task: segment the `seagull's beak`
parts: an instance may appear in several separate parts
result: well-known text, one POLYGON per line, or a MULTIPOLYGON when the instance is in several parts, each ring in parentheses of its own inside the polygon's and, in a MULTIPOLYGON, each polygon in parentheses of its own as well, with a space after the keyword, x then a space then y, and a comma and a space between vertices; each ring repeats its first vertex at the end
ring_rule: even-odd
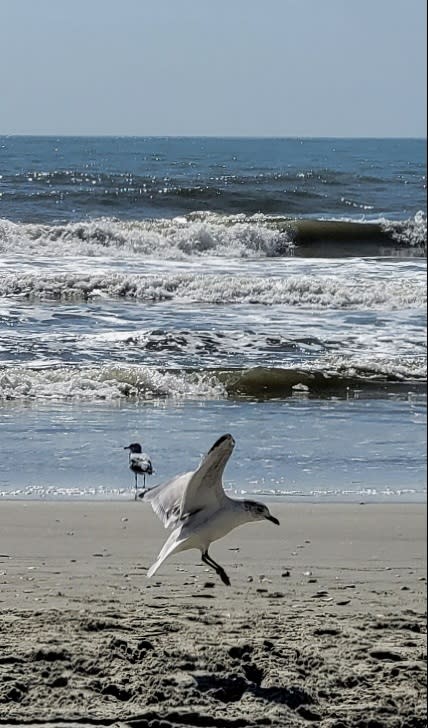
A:
POLYGON ((278 526, 280 525, 280 523, 278 519, 271 515, 267 516, 266 515, 266 519, 278 526))
POLYGON ((129 449, 130 449, 129 446, 126 446, 122 449, 126 449, 124 450, 129 449))

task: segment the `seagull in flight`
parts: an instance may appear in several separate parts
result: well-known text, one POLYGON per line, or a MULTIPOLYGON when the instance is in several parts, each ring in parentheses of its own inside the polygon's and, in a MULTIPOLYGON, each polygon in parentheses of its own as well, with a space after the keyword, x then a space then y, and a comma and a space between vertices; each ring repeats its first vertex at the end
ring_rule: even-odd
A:
POLYGON ((147 573, 148 578, 153 576, 167 557, 174 553, 195 548, 200 550, 202 561, 216 572, 225 585, 230 586, 230 580, 223 567, 214 561, 208 553, 210 543, 223 537, 236 527, 246 523, 265 519, 279 526, 279 520, 271 515, 268 508, 263 504, 252 500, 240 500, 229 498, 223 489, 222 478, 223 472, 236 443, 230 434, 225 434, 217 440, 205 456, 196 470, 178 476, 143 493, 139 496, 150 503, 154 511, 166 528, 173 530, 160 552, 158 557, 147 573))
POLYGON ((137 480, 139 475, 143 475, 143 486, 145 490, 146 475, 150 475, 153 473, 153 469, 151 461, 148 455, 142 452, 142 446, 138 443, 131 443, 130 445, 125 447, 124 449, 129 451, 129 467, 135 476, 135 500, 137 500, 138 494, 137 489, 138 485, 137 480))

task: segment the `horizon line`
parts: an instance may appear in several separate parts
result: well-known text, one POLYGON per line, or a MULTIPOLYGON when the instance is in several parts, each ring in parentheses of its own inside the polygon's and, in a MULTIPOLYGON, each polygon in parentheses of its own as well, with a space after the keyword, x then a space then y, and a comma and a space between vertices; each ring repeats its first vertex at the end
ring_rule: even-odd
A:
POLYGON ((382 136, 374 135, 364 135, 360 136, 346 135, 271 135, 255 135, 245 134, 243 135, 227 134, 142 134, 94 133, 21 133, 22 132, 14 133, 0 132, 0 137, 9 137, 18 138, 22 137, 39 138, 105 138, 128 139, 219 139, 276 140, 335 140, 339 139, 346 140, 411 140, 426 141, 428 136, 408 135, 403 136, 391 135, 382 136))

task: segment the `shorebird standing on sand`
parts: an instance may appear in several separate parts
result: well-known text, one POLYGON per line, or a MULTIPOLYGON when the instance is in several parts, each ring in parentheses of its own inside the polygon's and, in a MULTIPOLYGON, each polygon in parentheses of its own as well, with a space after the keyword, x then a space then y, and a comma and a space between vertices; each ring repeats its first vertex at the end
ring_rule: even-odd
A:
POLYGON ((208 551, 210 544, 244 523, 266 519, 279 526, 279 522, 264 504, 251 500, 239 500, 228 497, 223 489, 222 477, 226 464, 232 453, 235 443, 231 434, 225 434, 217 440, 202 460, 198 468, 194 471, 184 474, 139 495, 151 504, 152 508, 167 529, 173 529, 155 562, 146 574, 150 578, 158 569, 166 558, 173 553, 193 548, 200 549, 202 561, 216 572, 224 584, 230 586, 230 580, 224 569, 209 556, 208 551))
POLYGON ((138 494, 138 485, 137 480, 139 475, 143 475, 143 486, 145 490, 146 475, 151 475, 153 472, 152 464, 148 455, 142 452, 142 446, 138 443, 133 443, 123 449, 129 450, 129 467, 135 476, 135 500, 137 500, 138 494))

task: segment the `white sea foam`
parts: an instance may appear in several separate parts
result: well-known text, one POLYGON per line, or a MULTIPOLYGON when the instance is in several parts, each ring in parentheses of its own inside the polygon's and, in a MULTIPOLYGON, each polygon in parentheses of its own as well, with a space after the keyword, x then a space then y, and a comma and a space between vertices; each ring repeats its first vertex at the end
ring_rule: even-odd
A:
MULTIPOLYGON (((171 219, 133 220, 120 220, 113 218, 100 218, 92 220, 53 225, 43 224, 16 223, 5 219, 0 220, 0 251, 3 255, 16 254, 35 254, 39 256, 61 257, 66 256, 107 256, 120 258, 126 255, 137 257, 157 257, 161 259, 183 259, 213 256, 230 258, 273 257, 292 254, 295 248, 293 241, 294 231, 300 222, 284 218, 260 214, 251 216, 239 215, 223 215, 207 212, 201 212, 171 219)), ((398 222, 385 219, 371 220, 361 220, 361 232, 364 237, 364 222, 375 223, 403 248, 422 247, 426 244, 426 215, 420 211, 411 219, 398 222)), ((346 224, 351 223, 355 226, 355 219, 333 219, 343 225, 339 237, 334 240, 337 246, 341 233, 346 241, 346 224)), ((325 232, 320 232, 320 239, 325 241, 325 232)), ((316 220, 311 221, 316 227, 316 220)))
POLYGON ((401 308, 422 308, 426 303, 426 285, 424 276, 420 271, 411 277, 390 280, 350 279, 343 276, 323 276, 295 274, 284 278, 235 275, 189 274, 131 275, 113 272, 97 275, 70 272, 65 274, 6 274, 0 280, 0 297, 20 296, 33 300, 85 301, 105 297, 154 302, 161 301, 174 301, 216 304, 250 303, 257 304, 280 304, 295 307, 327 309, 371 309, 394 310, 401 308))
POLYGON ((143 399, 166 397, 177 399, 218 399, 226 396, 224 386, 211 374, 160 371, 154 368, 139 366, 109 366, 99 367, 62 367, 38 370, 25 367, 16 367, 0 370, 0 400, 50 400, 113 400, 127 397, 143 399))
POLYGON ((315 360, 309 364, 304 363, 301 369, 315 369, 319 367, 326 377, 343 377, 369 380, 374 379, 387 379, 399 381, 425 380, 427 375, 427 368, 426 357, 422 355, 393 356, 371 351, 369 352, 351 352, 346 354, 340 353, 329 354, 321 359, 315 360))
POLYGON ((7 255, 11 252, 53 256, 122 256, 127 254, 135 256, 157 256, 161 258, 182 258, 207 255, 225 257, 273 256, 284 253, 288 248, 293 247, 286 233, 267 226, 258 220, 244 221, 234 220, 232 224, 226 224, 222 217, 207 214, 199 219, 189 219, 183 218, 135 221, 121 221, 109 218, 102 218, 91 221, 57 225, 19 224, 6 220, 0 220, 0 252, 7 255))
POLYGON ((263 367, 202 369, 196 371, 174 370, 160 370, 154 367, 138 365, 82 366, 62 366, 37 368, 13 366, 0 368, 0 400, 39 401, 55 400, 86 401, 131 399, 142 400, 162 399, 185 400, 219 400, 236 395, 269 397, 301 393, 300 389, 307 395, 313 393, 322 394, 324 386, 329 393, 334 386, 341 387, 341 381, 350 380, 353 387, 364 386, 368 382, 393 382, 408 381, 411 389, 411 383, 426 379, 426 364, 421 357, 402 357, 394 364, 389 357, 333 354, 324 358, 300 363, 296 369, 267 368, 263 367), (296 389, 295 383, 306 386, 296 389))
POLYGON ((380 220, 383 229, 395 240, 410 247, 425 247, 427 240, 427 217, 425 212, 419 211, 411 218, 403 223, 384 219, 380 220))
MULTIPOLYGON (((249 496, 273 499, 277 502, 320 500, 336 502, 351 502, 364 500, 375 503, 392 499, 426 503, 426 489, 414 488, 392 488, 383 486, 344 488, 289 489, 279 478, 276 487, 256 487, 252 490, 248 488, 226 488, 229 495, 238 497, 249 496)), ((11 488, 0 488, 0 499, 35 500, 45 499, 50 500, 90 500, 129 501, 129 488, 109 487, 98 485, 94 487, 84 486, 69 487, 56 485, 45 485, 42 484, 11 488)))

